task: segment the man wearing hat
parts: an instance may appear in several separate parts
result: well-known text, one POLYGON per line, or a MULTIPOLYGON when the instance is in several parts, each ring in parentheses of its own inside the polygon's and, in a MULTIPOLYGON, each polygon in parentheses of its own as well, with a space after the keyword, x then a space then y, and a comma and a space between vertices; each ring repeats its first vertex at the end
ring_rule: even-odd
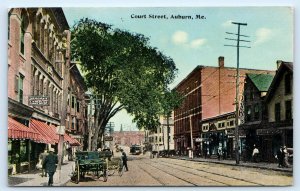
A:
POLYGON ((49 177, 48 186, 52 186, 53 184, 53 176, 56 170, 56 164, 58 163, 58 159, 56 154, 54 154, 54 149, 52 148, 49 149, 49 153, 46 157, 44 161, 43 166, 45 166, 46 172, 48 173, 49 177))

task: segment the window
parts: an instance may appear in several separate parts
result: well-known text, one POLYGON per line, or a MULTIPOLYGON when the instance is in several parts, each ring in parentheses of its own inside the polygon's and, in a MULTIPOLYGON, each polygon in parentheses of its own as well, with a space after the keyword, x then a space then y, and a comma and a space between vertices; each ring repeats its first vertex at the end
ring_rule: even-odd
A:
POLYGON ((255 104, 254 109, 254 119, 256 120, 260 119, 259 118, 260 109, 259 104, 255 104))
POLYGON ((9 11, 8 18, 8 40, 10 40, 10 19, 11 13, 9 11))
POLYGON ((285 102, 286 114, 286 120, 291 120, 292 118, 292 109, 291 100, 289 100, 285 102))
POLYGON ((280 121, 280 112, 281 114, 280 109, 280 103, 276 103, 275 106, 275 121, 280 121))
POLYGON ((246 109, 246 121, 251 121, 251 106, 247 106, 246 109))
POLYGON ((291 77, 292 79, 291 74, 286 74, 285 77, 285 93, 286 95, 291 93, 291 77))
POLYGON ((74 129, 75 129, 76 119, 74 116, 72 119, 72 123, 71 128, 74 129))
POLYGON ((20 103, 23 103, 23 86, 24 76, 20 74, 20 76, 18 78, 18 99, 20 103))
POLYGON ((75 98, 76 97, 72 96, 72 101, 71 105, 72 103, 72 108, 75 108, 75 98))
POLYGON ((77 106, 76 104, 77 108, 77 112, 81 111, 80 110, 80 102, 77 101, 77 106))
POLYGON ((252 86, 250 89, 250 99, 251 101, 254 100, 254 88, 252 86))
POLYGON ((21 23, 20 38, 20 51, 23 55, 25 51, 25 46, 24 42, 25 38, 25 19, 23 15, 21 17, 21 23))

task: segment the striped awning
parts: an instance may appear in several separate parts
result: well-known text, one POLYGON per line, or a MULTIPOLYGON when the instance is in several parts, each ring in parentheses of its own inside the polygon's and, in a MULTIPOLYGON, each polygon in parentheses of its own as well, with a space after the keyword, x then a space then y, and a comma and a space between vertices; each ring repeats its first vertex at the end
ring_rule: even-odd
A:
MULTIPOLYGON (((56 135, 56 127, 52 125, 49 125, 44 122, 35 119, 31 119, 30 122, 30 127, 34 128, 33 129, 41 134, 46 143, 55 144, 59 142, 59 137, 57 133, 56 135)), ((64 136, 64 142, 68 142, 67 141, 73 146, 80 146, 80 143, 76 140, 72 138, 65 133, 64 136)))
POLYGON ((8 117, 8 138, 11 139, 29 139, 36 142, 43 142, 42 138, 38 132, 37 132, 33 129, 26 126, 22 124, 10 117, 8 117))

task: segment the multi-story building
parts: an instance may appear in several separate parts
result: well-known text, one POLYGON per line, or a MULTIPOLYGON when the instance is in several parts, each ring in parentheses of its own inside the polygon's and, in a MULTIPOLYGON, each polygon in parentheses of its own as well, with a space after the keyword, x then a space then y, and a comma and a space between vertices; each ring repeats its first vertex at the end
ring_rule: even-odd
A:
POLYGON ((68 87, 67 109, 66 124, 66 130, 70 135, 71 137, 76 139, 77 140, 83 145, 84 140, 84 136, 87 126, 86 127, 87 115, 87 111, 86 96, 85 92, 87 91, 87 87, 86 86, 83 78, 75 63, 72 63, 70 69, 70 75, 68 87))
POLYGON ((132 145, 141 145, 143 144, 145 140, 145 136, 144 131, 115 131, 112 133, 114 145, 117 145, 130 147, 132 145))
POLYGON ((174 126, 173 115, 170 116, 168 120, 166 117, 162 116, 160 118, 160 126, 155 129, 157 130, 151 131, 149 133, 148 138, 149 142, 152 146, 152 151, 160 152, 163 151, 174 151, 174 138, 173 140, 174 132, 174 126))
MULTIPOLYGON (((236 84, 235 83, 236 68, 224 67, 224 57, 219 57, 218 62, 218 67, 208 66, 198 66, 183 80, 175 87, 176 91, 185 97, 182 106, 174 111, 174 130, 175 150, 179 151, 182 154, 187 154, 187 150, 192 147, 195 149, 196 140, 204 141, 205 135, 202 135, 202 122, 203 120, 218 116, 235 111, 236 84)), ((240 68, 240 82, 244 81, 245 75, 247 73, 268 73, 271 71, 240 68)), ((244 88, 244 84, 240 83, 239 90, 239 95, 242 95, 244 88)), ((235 149, 234 146, 235 139, 233 137, 233 150, 235 149)), ((239 96, 239 103, 241 100, 242 96, 239 96)))
POLYGON ((58 139, 55 137, 48 137, 41 132, 45 128, 54 130, 52 126, 59 126, 63 124, 65 111, 61 108, 67 108, 63 105, 66 85, 64 82, 65 72, 69 68, 70 40, 70 35, 69 26, 61 8, 12 8, 8 14, 8 105, 10 121, 15 121, 9 124, 9 129, 13 129, 12 124, 22 124, 25 129, 29 129, 39 135, 37 139, 33 137, 20 137, 15 140, 15 131, 9 136, 9 163, 13 164, 17 164, 17 172, 22 172, 22 169, 29 170, 34 168, 38 158, 38 154, 47 146, 57 147, 58 139), (35 131, 32 126, 36 127, 35 131))
MULTIPOLYGON (((250 160, 251 158, 252 151, 254 148, 254 144, 260 148, 264 145, 260 145, 258 138, 256 134, 257 129, 263 128, 264 122, 267 118, 267 108, 265 102, 265 98, 268 90, 274 77, 275 72, 268 74, 257 74, 247 73, 246 75, 244 92, 243 96, 244 96, 243 102, 244 114, 244 121, 240 127, 240 133, 242 130, 246 137, 241 141, 242 148, 242 154, 243 160, 250 160)), ((261 153, 264 155, 266 154, 265 149, 263 149, 261 153)))
POLYGON ((284 145, 290 148, 293 148, 293 63, 289 62, 277 61, 278 69, 271 84, 268 92, 266 96, 266 100, 268 117, 267 122, 263 125, 261 129, 257 129, 256 133, 260 138, 260 143, 262 151, 267 153, 263 157, 263 158, 270 161, 274 161, 274 157, 279 147, 284 145))

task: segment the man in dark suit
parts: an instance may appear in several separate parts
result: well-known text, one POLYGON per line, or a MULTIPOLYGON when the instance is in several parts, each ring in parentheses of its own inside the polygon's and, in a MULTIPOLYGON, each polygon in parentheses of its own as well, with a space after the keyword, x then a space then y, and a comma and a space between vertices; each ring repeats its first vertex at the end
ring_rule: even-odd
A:
POLYGON ((53 184, 53 177, 56 170, 56 165, 58 162, 57 154, 56 156, 54 153, 54 149, 52 148, 49 149, 49 153, 46 157, 44 161, 43 166, 45 166, 46 172, 48 173, 49 177, 48 186, 52 186, 53 184))
POLYGON ((127 157, 125 152, 122 148, 121 150, 122 154, 122 159, 124 167, 125 165, 126 171, 128 171, 127 161, 127 157))

